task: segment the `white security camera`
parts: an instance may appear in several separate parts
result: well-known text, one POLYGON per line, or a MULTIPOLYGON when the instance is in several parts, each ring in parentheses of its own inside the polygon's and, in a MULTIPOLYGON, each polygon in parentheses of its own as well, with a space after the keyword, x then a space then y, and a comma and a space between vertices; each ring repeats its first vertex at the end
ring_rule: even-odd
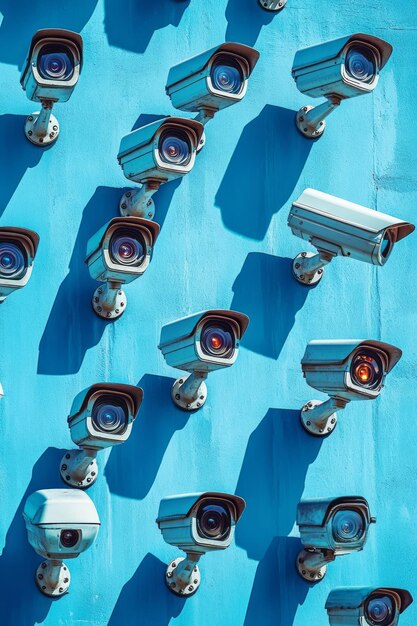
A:
POLYGON ((278 12, 282 10, 285 6, 286 5, 288 0, 257 0, 263 9, 273 12, 278 12))
POLYGON ((299 51, 295 55, 292 72, 299 91, 313 97, 326 97, 326 102, 318 107, 306 106, 300 109, 296 118, 296 126, 304 136, 311 139, 316 139, 322 135, 326 124, 324 120, 333 110, 339 106, 342 100, 372 92, 378 84, 379 74, 391 56, 393 48, 389 43, 376 37, 370 35, 359 33, 316 45, 299 51))
POLYGON ((143 390, 139 387, 122 384, 99 383, 93 385, 79 393, 74 400, 68 420, 72 441, 81 448, 67 451, 61 461, 60 468, 61 478, 70 486, 85 489, 91 486, 98 477, 98 468, 96 458, 98 452, 103 449, 124 443, 129 438, 143 399, 143 390))
POLYGON ((304 285, 311 286, 315 285, 322 279, 324 266, 337 256, 348 257, 374 265, 381 266, 386 263, 396 243, 414 231, 415 225, 391 216, 313 189, 306 189, 291 207, 288 219, 288 224, 293 234, 309 242, 317 249, 317 253, 303 252, 297 255, 293 262, 293 274, 297 281, 304 285))
POLYGON ((152 219, 155 211, 152 195, 159 189, 160 185, 183 176, 191 171, 194 165, 197 148, 200 142, 204 129, 200 122, 178 117, 167 117, 141 127, 131 132, 122 138, 117 159, 126 178, 143 185, 139 190, 126 192, 122 197, 119 207, 122 216, 132 216, 152 219))
POLYGON ((351 496, 334 498, 305 500, 299 503, 297 509, 297 523, 300 533, 300 538, 304 548, 298 555, 296 564, 297 570, 301 577, 309 582, 317 582, 323 579, 327 570, 327 564, 335 560, 337 556, 363 550, 368 534, 370 524, 375 523, 376 519, 371 517, 368 502, 363 497, 351 496))
POLYGON ((146 219, 134 217, 119 217, 111 220, 98 231, 87 243, 87 256, 85 260, 92 278, 106 283, 95 290, 92 301, 93 310, 100 317, 108 320, 120 317, 126 309, 127 296, 120 286, 131 282, 144 274, 150 263, 154 245, 159 234, 160 228, 158 224, 146 219))
POLYGON ((35 578, 37 586, 43 594, 52 597, 59 597, 67 592, 70 582, 70 573, 62 558, 75 558, 90 547, 96 538, 100 524, 99 518, 93 502, 86 493, 75 490, 59 489, 47 489, 34 492, 29 496, 25 504, 23 514, 30 544, 36 553, 48 560, 42 562, 37 569, 35 578))
POLYGON ((197 590, 200 584, 200 574, 197 563, 203 554, 215 550, 222 550, 228 548, 233 538, 235 526, 239 520, 246 506, 245 502, 241 497, 230 494, 214 492, 205 492, 201 493, 184 494, 167 497, 161 500, 158 514, 157 523, 166 542, 186 552, 186 558, 177 558, 168 565, 166 572, 165 580, 168 587, 173 593, 183 596, 193 595, 197 590))
POLYGON ((27 229, 15 227, 0 227, 0 303, 3 303, 7 296, 14 291, 23 287, 27 284, 30 278, 39 242, 39 235, 34 231, 27 229))
POLYGON ((60 29, 43 29, 37 31, 32 39, 27 58, 24 65, 20 81, 29 99, 41 103, 43 109, 28 116, 25 125, 25 136, 36 146, 47 146, 52 144, 57 140, 59 133, 59 122, 51 112, 54 103, 68 101, 78 81, 81 70, 83 57, 83 42, 80 34, 68 30, 60 29))
MULTIPOLYGON (((224 43, 189 59, 171 68, 167 80, 166 91, 171 100, 174 107, 184 111, 198 112, 197 120, 204 124, 213 118, 216 112, 238 102, 243 99, 246 93, 248 80, 260 56, 258 51, 246 45, 235 43, 224 43)), ((205 140, 204 135, 198 146, 198 151, 203 147, 205 140)))
POLYGON ((330 625, 337 626, 347 625, 358 626, 395 626, 399 623, 400 615, 414 602, 411 594, 405 589, 382 587, 355 587, 351 588, 338 588, 330 592, 325 605, 329 618, 330 625))
POLYGON ((373 400, 380 394, 384 385, 386 376, 400 360, 403 351, 393 345, 373 340, 345 339, 347 340, 314 340, 309 342, 301 362, 303 373, 308 385, 330 396, 326 402, 315 400, 310 401, 302 407, 300 416, 302 425, 309 434, 316 436, 327 436, 333 431, 337 423, 336 409, 343 409, 347 403, 353 400, 373 400))
POLYGON ((161 330, 161 334, 159 347, 168 365, 178 368, 191 373, 186 379, 182 378, 177 379, 172 388, 172 399, 179 408, 190 411, 198 410, 205 403, 207 396, 207 388, 204 381, 207 377, 209 372, 233 365, 237 358, 239 344, 245 332, 250 319, 244 314, 228 310, 207 310, 180 319, 165 325, 161 330))

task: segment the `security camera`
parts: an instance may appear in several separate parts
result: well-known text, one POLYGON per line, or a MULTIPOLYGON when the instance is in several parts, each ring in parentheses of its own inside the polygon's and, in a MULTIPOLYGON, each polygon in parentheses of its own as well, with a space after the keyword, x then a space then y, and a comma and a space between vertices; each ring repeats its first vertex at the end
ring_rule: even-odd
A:
POLYGON ((0 227, 0 303, 3 303, 7 296, 14 291, 25 286, 30 278, 39 242, 39 235, 34 231, 27 229, 15 227, 0 227))
POLYGON ((215 550, 222 550, 228 548, 231 543, 234 533, 234 528, 244 511, 246 504, 242 498, 237 495, 214 492, 204 492, 200 493, 184 494, 167 497, 161 500, 159 510, 158 517, 156 521, 166 542, 177 547, 186 553, 186 558, 177 558, 169 564, 166 571, 165 580, 168 587, 173 593, 182 596, 190 596, 196 592, 200 584, 200 573, 197 563, 203 554, 215 550))
MULTIPOLYGON (((260 56, 258 51, 246 45, 235 43, 224 43, 178 64, 170 69, 167 81, 166 92, 175 108, 185 111, 198 112, 197 120, 205 125, 220 110, 238 102, 243 99, 246 93, 248 80, 260 56)), ((197 149, 198 151, 203 147, 205 140, 203 135, 197 149)))
POLYGON ((166 117, 141 127, 131 132, 122 138, 117 159, 127 179, 143 184, 140 189, 126 192, 122 197, 119 207, 122 216, 132 216, 153 219, 155 209, 152 195, 159 189, 160 185, 183 176, 191 171, 195 162, 196 151, 204 130, 201 122, 177 117, 166 117))
POLYGON ((379 74, 391 56, 393 47, 385 41, 370 35, 359 33, 323 43, 298 51, 295 56, 292 70, 292 74, 300 92, 307 94, 312 97, 326 97, 326 102, 317 107, 305 106, 300 109, 296 117, 296 124, 299 131, 307 138, 315 139, 321 136, 325 129, 325 118, 345 99, 370 93, 376 88, 379 78, 379 74))
POLYGON ((303 374, 308 385, 330 396, 327 401, 312 400, 302 407, 300 415, 302 425, 309 434, 316 436, 327 436, 333 431, 337 423, 336 409, 343 409, 347 403, 353 400, 373 400, 380 394, 384 385, 386 375, 390 372, 400 359, 402 355, 402 351, 394 346, 383 342, 372 340, 347 339, 343 340, 314 340, 309 342, 301 362, 303 374))
POLYGON ((334 626, 348 625, 365 626, 395 626, 399 623, 400 615, 414 602, 411 594, 406 590, 397 588, 379 587, 356 587, 351 588, 341 588, 331 591, 327 599, 325 607, 329 617, 329 623, 334 626))
POLYGON ((257 0, 263 9, 273 12, 278 12, 282 10, 285 6, 286 5, 288 0, 257 0))
POLYGON ((363 550, 367 537, 370 524, 375 523, 377 518, 371 517, 368 502, 362 497, 353 496, 333 498, 305 500, 299 503, 297 509, 297 523, 304 548, 298 555, 296 564, 297 570, 301 577, 309 582, 317 582, 323 579, 327 570, 327 564, 335 560, 337 556, 363 550))
POLYGON ((48 560, 42 562, 37 569, 35 580, 40 591, 45 595, 56 598, 62 596, 67 592, 70 582, 70 573, 62 558, 75 558, 90 547, 96 538, 100 524, 99 518, 93 502, 86 493, 75 490, 59 489, 47 489, 34 492, 28 498, 25 504, 23 514, 30 544, 36 553, 48 560))
POLYGON ((100 317, 109 320, 114 320, 121 316, 126 309, 127 297, 121 286, 134 280, 143 275, 150 263, 154 245, 159 234, 160 228, 158 224, 146 219, 135 217, 119 217, 111 220, 98 231, 87 243, 87 256, 85 260, 92 278, 105 283, 95 290, 92 300, 93 311, 100 317))
POLYGON ((138 387, 122 384, 101 383, 92 385, 78 394, 74 400, 68 420, 72 441, 81 448, 67 451, 61 461, 60 468, 61 478, 70 486, 85 489, 91 486, 98 477, 98 468, 96 458, 98 452, 106 448, 124 443, 129 437, 143 399, 143 390, 138 387))
POLYGON ((175 381, 171 393, 173 401, 179 408, 189 411, 197 410, 205 403, 207 396, 207 388, 205 382, 209 372, 233 365, 237 358, 239 344, 246 330, 249 320, 245 314, 228 310, 207 310, 177 320, 162 327, 159 347, 168 365, 178 368, 191 373, 187 378, 180 378, 175 381))
POLYGON ((296 256, 292 266, 294 278, 300 283, 307 286, 314 286, 322 279, 324 266, 337 256, 348 257, 374 265, 381 266, 386 263, 396 243, 414 231, 415 225, 391 216, 313 189, 306 189, 291 207, 288 219, 288 224, 293 234, 309 242, 317 249, 317 253, 303 252, 296 256))
POLYGON ((52 144, 57 140, 59 133, 59 122, 51 112, 54 103, 68 101, 78 81, 82 66, 83 50, 83 43, 81 35, 72 31, 61 29, 43 29, 37 31, 32 39, 28 54, 23 69, 20 81, 22 86, 30 100, 41 103, 43 109, 28 116, 25 125, 25 136, 35 145, 44 147, 52 144))

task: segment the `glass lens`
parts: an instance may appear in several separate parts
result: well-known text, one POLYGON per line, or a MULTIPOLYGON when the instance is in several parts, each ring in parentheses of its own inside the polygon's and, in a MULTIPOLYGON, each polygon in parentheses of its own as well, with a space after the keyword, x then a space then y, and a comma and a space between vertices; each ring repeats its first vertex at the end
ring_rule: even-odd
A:
POLYGON ((129 229, 120 229, 115 231, 110 240, 109 246, 111 259, 116 263, 123 265, 135 266, 136 267, 142 264, 146 255, 146 245, 142 236, 129 229))
POLYGON ((78 530, 70 529, 66 529, 61 531, 60 536, 60 542, 64 547, 69 548, 74 547, 78 542, 80 538, 80 533, 78 530))
POLYGON ((74 58, 71 51, 66 46, 51 44, 43 46, 39 52, 37 64, 38 70, 42 78, 58 81, 62 81, 70 79, 72 77, 74 70, 74 58))
POLYGON ((211 67, 210 77, 214 88, 219 91, 232 94, 237 94, 241 92, 244 82, 244 76, 240 64, 234 58, 227 56, 221 55, 216 58, 211 67))
POLYGON ((124 431, 125 428, 128 422, 128 408, 125 401, 117 396, 106 395, 94 402, 92 413, 92 419, 94 424, 99 431, 118 433, 124 431))
POLYGON ((382 596, 375 596, 370 599, 366 607, 365 616, 368 624, 375 626, 391 626, 394 620, 396 611, 393 598, 380 595, 382 596))
POLYGON ((359 386, 369 389, 374 389, 379 387, 382 381, 383 375, 383 366, 382 361, 379 355, 371 351, 360 351, 353 358, 351 366, 351 376, 354 383, 359 386))
POLYGON ((345 66, 348 74, 354 79, 368 84, 372 82, 377 72, 377 67, 375 55, 372 50, 370 50, 364 46, 352 46, 348 51, 345 62, 345 66))
POLYGON ((391 251, 392 247, 392 239, 390 234, 388 230, 387 232, 385 232, 384 236, 380 245, 380 253, 382 257, 386 259, 389 255, 391 251))
POLYGON ((335 540, 340 543, 349 543, 358 541, 363 535, 365 531, 365 522, 362 514, 355 510, 342 509, 342 510, 337 511, 333 518, 332 524, 333 536, 335 540))
POLYGON ((3 241, 0 244, 0 276, 4 278, 13 279, 19 278, 24 274, 27 269, 27 256, 23 249, 17 244, 11 242, 3 241))
POLYGON ((187 134, 179 130, 167 130, 162 132, 159 141, 159 146, 158 146, 160 157, 166 163, 178 165, 184 165, 188 164, 191 158, 191 146, 189 138, 187 134))
POLYGON ((204 538, 220 540, 224 539, 230 534, 231 526, 231 517, 229 509, 218 501, 208 501, 201 505, 197 513, 197 524, 199 535, 204 538))
POLYGON ((216 322, 207 322, 202 329, 200 342, 201 342, 202 351, 207 355, 225 358, 230 358, 233 354, 234 351, 235 337, 234 331, 230 325, 226 323, 216 322))

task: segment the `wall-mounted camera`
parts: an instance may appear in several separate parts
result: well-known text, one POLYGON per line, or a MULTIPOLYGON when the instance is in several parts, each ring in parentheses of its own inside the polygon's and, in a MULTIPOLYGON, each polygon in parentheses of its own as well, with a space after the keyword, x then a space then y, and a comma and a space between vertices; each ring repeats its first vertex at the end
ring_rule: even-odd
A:
POLYGON ((126 192, 122 197, 119 207, 122 216, 132 216, 152 219, 155 211, 152 195, 159 189, 160 185, 183 176, 191 171, 194 165, 197 148, 200 142, 204 129, 200 122, 177 117, 167 117, 134 130, 122 138, 117 159, 126 178, 143 185, 140 189, 126 192))
POLYGON ((299 91, 313 97, 326 97, 326 102, 317 107, 305 106, 300 109, 296 117, 296 125, 300 132, 307 138, 316 139, 322 135, 325 129, 325 118, 346 99, 370 93, 376 88, 379 78, 379 74, 391 56, 393 48, 389 43, 376 37, 370 35, 359 33, 316 45, 299 51, 295 55, 292 72, 299 91))
POLYGON ((299 502, 297 509, 297 523, 304 548, 298 555, 296 564, 297 570, 301 577, 309 582, 317 582, 323 579, 326 573, 328 563, 334 561, 337 556, 348 554, 363 550, 368 534, 370 524, 376 522, 375 518, 371 516, 368 502, 362 497, 346 497, 306 500, 299 502))
POLYGON ((336 409, 343 409, 347 403, 353 400, 372 400, 379 396, 384 386, 386 376, 400 360, 402 353, 400 349, 392 345, 378 341, 370 340, 346 339, 348 340, 315 340, 309 342, 301 362, 303 373, 308 385, 330 396, 327 401, 312 400, 302 407, 300 415, 302 425, 309 434, 316 436, 327 436, 333 431, 337 423, 336 409))
POLYGON ((0 227, 0 303, 2 303, 10 293, 25 286, 30 278, 39 242, 39 235, 34 231, 27 229, 15 227, 0 227))
POLYGON ((303 252, 297 255, 293 261, 293 275, 299 283, 308 286, 314 286, 322 279, 325 265, 337 256, 348 257, 374 265, 381 266, 385 264, 390 256, 396 243, 414 231, 415 225, 391 216, 313 189, 306 189, 297 200, 293 202, 288 219, 288 224, 293 234, 309 242, 317 249, 317 253, 303 252))
POLYGON ((168 365, 178 368, 191 373, 188 377, 176 379, 172 389, 172 399, 179 408, 190 411, 196 410, 202 407, 207 397, 207 388, 205 382, 209 372, 233 365, 237 358, 240 343, 250 319, 244 314, 228 310, 208 310, 185 317, 165 325, 161 330, 161 335, 159 347, 168 365))
POLYGON ((74 400, 68 420, 72 440, 80 449, 69 450, 62 458, 60 466, 61 478, 70 486, 85 489, 89 487, 94 483, 98 476, 97 453, 103 449, 124 443, 129 437, 143 399, 143 390, 138 387, 121 384, 100 383, 93 385, 79 393, 74 400))
POLYGON ((24 65, 20 81, 22 86, 30 100, 41 103, 43 109, 28 116, 25 125, 25 136, 35 145, 43 147, 53 144, 57 140, 59 133, 59 125, 58 121, 51 111, 55 102, 66 102, 70 97, 78 81, 81 70, 83 58, 83 42, 80 34, 68 30, 60 29, 43 29, 37 31, 32 39, 27 58, 24 65))
POLYGON ((67 592, 70 582, 70 572, 62 559, 75 558, 90 547, 96 538, 100 524, 99 518, 93 502, 85 493, 77 490, 57 489, 47 489, 34 492, 29 496, 25 504, 23 514, 26 525, 29 543, 37 553, 45 559, 37 568, 35 580, 40 591, 45 595, 56 598, 61 596, 67 592))
POLYGON ((325 607, 327 611, 330 625, 337 626, 347 625, 358 626, 395 626, 399 623, 400 615, 414 602, 411 594, 405 589, 382 587, 357 587, 355 588, 341 588, 331 591, 327 599, 325 607))
POLYGON ((213 550, 222 550, 228 548, 233 538, 235 526, 239 520, 246 506, 243 499, 236 495, 214 492, 205 492, 201 493, 184 494, 167 497, 161 500, 158 514, 157 523, 166 542, 177 547, 186 553, 186 558, 177 558, 168 565, 165 578, 168 588, 174 593, 181 596, 190 596, 196 592, 200 584, 200 572, 197 564, 202 555, 213 550))
POLYGON ((259 3, 262 8, 269 11, 274 12, 278 12, 282 10, 285 6, 286 5, 288 0, 258 0, 259 3))

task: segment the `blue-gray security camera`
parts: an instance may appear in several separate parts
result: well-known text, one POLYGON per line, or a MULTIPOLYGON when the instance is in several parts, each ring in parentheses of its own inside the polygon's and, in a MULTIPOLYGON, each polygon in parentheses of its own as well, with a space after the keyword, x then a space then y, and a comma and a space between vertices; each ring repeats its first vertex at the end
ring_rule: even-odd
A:
POLYGON ((299 528, 300 538, 304 548, 298 555, 296 564, 297 570, 301 577, 309 582, 317 582, 323 579, 327 570, 327 564, 335 560, 337 556, 363 550, 368 534, 370 524, 375 523, 376 519, 371 516, 368 502, 363 497, 350 496, 346 497, 306 500, 299 502, 297 509, 297 518, 296 522, 299 528))
POLYGON ((94 504, 87 494, 76 490, 58 489, 47 489, 34 492, 28 498, 25 504, 23 514, 27 531, 29 543, 37 553, 45 559, 37 568, 35 580, 39 589, 43 594, 55 598, 62 596, 67 592, 70 582, 70 572, 62 559, 75 558, 90 547, 95 540, 100 526, 100 521, 94 504))
POLYGON ((98 451, 123 443, 129 438, 143 399, 143 390, 139 387, 123 384, 99 383, 91 386, 79 393, 73 402, 68 420, 72 441, 82 449, 73 449, 65 453, 61 461, 60 468, 61 478, 70 486, 85 489, 91 486, 98 477, 98 467, 96 459, 98 451))
POLYGON ((343 409, 351 400, 372 400, 379 396, 384 386, 386 376, 393 368, 401 358, 403 352, 398 348, 389 344, 374 340, 344 339, 346 340, 314 340, 309 342, 301 362, 302 370, 308 385, 330 396, 327 401, 312 400, 302 407, 300 415, 302 425, 309 434, 316 436, 327 436, 333 431, 337 423, 336 409, 343 409))
POLYGON ((178 117, 166 117, 134 130, 122 138, 117 159, 126 178, 142 184, 141 189, 126 192, 122 197, 119 207, 122 216, 132 216, 152 219, 155 211, 152 195, 159 189, 160 185, 183 176, 191 171, 194 165, 197 148, 200 142, 204 129, 200 122, 178 117))
POLYGON ((410 593, 404 589, 384 587, 354 587, 350 588, 340 588, 332 590, 327 599, 325 607, 327 611, 330 625, 335 626, 395 626, 399 623, 400 615, 412 604, 413 599, 410 593))
POLYGON ((0 304, 4 302, 7 296, 11 294, 12 292, 25 286, 28 282, 32 273, 33 265, 39 242, 39 235, 35 232, 31 230, 17 227, 0 227, 0 304))
POLYGON ((273 12, 278 12, 282 10, 285 6, 286 5, 288 0, 258 0, 258 2, 263 9, 273 12))
POLYGON ((233 540, 235 526, 239 520, 246 506, 245 501, 237 495, 214 492, 203 492, 201 493, 184 494, 167 497, 161 500, 158 514, 157 523, 166 542, 186 552, 186 558, 178 558, 170 562, 166 571, 165 580, 168 587, 173 593, 182 596, 190 596, 196 592, 200 584, 200 572, 197 564, 202 555, 210 551, 227 549, 233 540))
POLYGON ((92 278, 106 284, 100 286, 95 290, 92 300, 93 310, 98 316, 107 320, 114 320, 121 316, 126 309, 127 298, 122 286, 131 282, 142 276, 149 266, 152 256, 153 248, 160 231, 159 225, 149 220, 135 217, 119 217, 111 220, 100 229, 87 243, 87 255, 85 260, 92 278))
POLYGON ((54 103, 68 101, 78 81, 81 71, 83 56, 83 43, 81 35, 72 31, 61 29, 43 29, 37 31, 33 37, 23 69, 20 81, 29 99, 41 103, 43 109, 28 116, 25 125, 25 135, 34 145, 44 147, 52 144, 57 140, 59 133, 59 122, 51 112, 54 103))
POLYGON ((245 314, 228 310, 207 310, 180 319, 165 325, 161 330, 161 335, 159 348, 162 352, 167 364, 191 373, 187 378, 180 378, 176 380, 172 388, 172 399, 179 408, 190 411, 196 410, 202 407, 207 397, 207 388, 205 382, 209 372, 233 365, 237 358, 239 349, 239 344, 249 323, 249 319, 245 314))
POLYGON ((325 119, 333 110, 339 106, 342 100, 372 92, 376 88, 379 78, 379 74, 391 56, 393 48, 389 43, 376 37, 370 35, 359 33, 316 45, 299 51, 295 55, 292 72, 299 91, 313 97, 325 97, 327 101, 318 107, 306 106, 302 107, 297 114, 296 121, 297 128, 306 138, 315 139, 321 136, 325 129, 325 119))
POLYGON ((288 218, 288 224, 293 234, 309 242, 317 249, 317 253, 302 252, 293 259, 293 275, 299 283, 308 286, 314 286, 321 280, 325 266, 336 256, 347 257, 374 265, 381 266, 386 263, 396 243, 414 231, 415 225, 391 216, 322 192, 308 188, 292 204, 288 218))

